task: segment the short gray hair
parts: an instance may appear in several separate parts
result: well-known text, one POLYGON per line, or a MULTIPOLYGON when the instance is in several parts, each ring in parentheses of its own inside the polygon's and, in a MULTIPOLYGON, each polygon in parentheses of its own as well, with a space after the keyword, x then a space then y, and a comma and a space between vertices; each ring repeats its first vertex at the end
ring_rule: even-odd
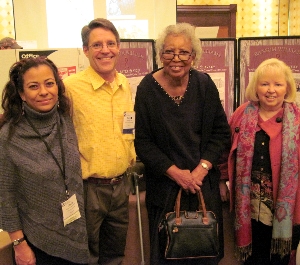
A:
POLYGON ((201 58, 202 54, 202 50, 201 43, 200 39, 196 37, 195 32, 195 27, 188 23, 177 23, 179 24, 171 25, 167 26, 159 36, 157 40, 155 41, 156 55, 156 59, 157 65, 161 65, 161 63, 160 59, 164 48, 164 43, 167 36, 172 35, 182 34, 186 36, 187 38, 191 40, 192 46, 192 50, 195 55, 194 63, 196 66, 199 62, 201 58))

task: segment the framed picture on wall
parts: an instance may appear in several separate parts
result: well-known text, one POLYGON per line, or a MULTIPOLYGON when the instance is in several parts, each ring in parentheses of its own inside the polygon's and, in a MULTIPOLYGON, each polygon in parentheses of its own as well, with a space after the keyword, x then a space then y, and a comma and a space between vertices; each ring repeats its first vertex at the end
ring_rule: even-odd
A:
POLYGON ((118 61, 116 67, 117 71, 123 74, 128 78, 132 92, 132 97, 134 101, 136 93, 137 86, 145 75, 153 71, 156 67, 155 61, 154 40, 150 39, 132 40, 134 39, 121 39, 120 50, 118 61))
POLYGON ((290 36, 286 37, 272 37, 242 38, 238 39, 238 47, 239 69, 239 81, 238 92, 239 104, 246 102, 245 95, 245 91, 251 77, 253 73, 259 64, 263 61, 270 58, 276 58, 281 60, 291 67, 291 69, 294 74, 295 79, 297 86, 297 102, 300 103, 300 36, 290 36))
POLYGON ((236 38, 215 38, 213 39, 201 39, 202 46, 203 52, 202 57, 199 63, 195 68, 199 71, 204 72, 209 74, 219 90, 220 98, 227 116, 229 118, 235 109, 236 107, 236 65, 237 43, 236 38))

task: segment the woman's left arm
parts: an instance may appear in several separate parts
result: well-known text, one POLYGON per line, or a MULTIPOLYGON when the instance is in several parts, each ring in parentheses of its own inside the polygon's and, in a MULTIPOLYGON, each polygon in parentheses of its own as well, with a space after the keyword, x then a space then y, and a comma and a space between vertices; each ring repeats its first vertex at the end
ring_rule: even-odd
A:
POLYGON ((221 156, 225 150, 229 150, 230 146, 230 128, 228 122, 228 120, 223 107, 221 103, 218 90, 211 78, 209 76, 208 83, 208 87, 205 94, 204 112, 203 119, 201 141, 202 139, 202 144, 200 149, 201 153, 201 158, 211 162, 213 166, 217 165, 221 156))
POLYGON ((217 166, 221 155, 225 152, 224 151, 230 148, 230 129, 227 118, 219 97, 219 93, 214 83, 208 75, 207 76, 208 80, 207 81, 204 94, 204 105, 202 124, 201 145, 200 150, 201 158, 197 166, 192 173, 203 179, 207 175, 208 171, 203 167, 203 162, 209 166, 209 170, 217 166))

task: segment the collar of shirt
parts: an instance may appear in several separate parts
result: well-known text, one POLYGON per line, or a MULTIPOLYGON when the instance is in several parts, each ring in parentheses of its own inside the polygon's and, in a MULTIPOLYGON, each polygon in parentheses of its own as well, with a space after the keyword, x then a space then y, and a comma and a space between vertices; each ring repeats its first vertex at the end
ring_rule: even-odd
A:
POLYGON ((123 79, 119 77, 119 75, 117 71, 115 71, 115 78, 113 82, 111 83, 102 78, 90 65, 89 68, 87 70, 88 75, 90 76, 90 80, 93 88, 94 90, 101 89, 112 89, 113 92, 120 88, 122 89, 123 85, 123 79))

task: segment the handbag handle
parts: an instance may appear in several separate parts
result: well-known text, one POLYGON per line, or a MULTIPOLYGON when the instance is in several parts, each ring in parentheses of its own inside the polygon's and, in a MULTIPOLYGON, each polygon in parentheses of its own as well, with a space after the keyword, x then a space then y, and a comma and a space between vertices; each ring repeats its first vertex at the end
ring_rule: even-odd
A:
MULTIPOLYGON (((198 207, 199 212, 200 210, 200 204, 202 207, 203 215, 202 222, 207 225, 209 223, 208 220, 209 220, 207 216, 206 206, 204 200, 203 193, 202 195, 201 187, 199 191, 197 191, 197 192, 199 204, 198 207)), ((180 216, 180 203, 181 199, 182 189, 181 187, 180 189, 177 196, 175 204, 175 223, 178 225, 182 223, 180 216)))

